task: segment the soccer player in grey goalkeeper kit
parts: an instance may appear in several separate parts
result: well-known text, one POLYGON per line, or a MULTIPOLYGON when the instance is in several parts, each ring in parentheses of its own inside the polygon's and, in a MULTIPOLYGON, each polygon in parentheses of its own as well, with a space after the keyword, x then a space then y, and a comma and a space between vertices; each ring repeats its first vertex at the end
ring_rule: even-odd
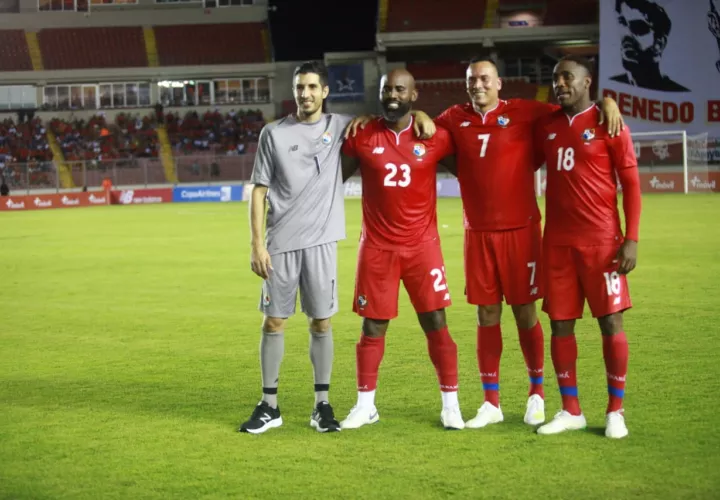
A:
MULTIPOLYGON (((307 61, 294 70, 293 83, 297 112, 265 126, 261 133, 251 181, 254 185, 250 202, 251 245, 251 267, 256 274, 264 279, 259 307, 264 316, 260 353, 263 397, 248 421, 242 424, 240 431, 258 434, 283 424, 277 399, 280 366, 284 351, 284 329, 287 318, 294 314, 298 288, 302 310, 309 318, 310 354, 314 372, 315 406, 309 424, 319 432, 341 431, 328 398, 333 358, 333 342, 330 318, 338 311, 337 242, 345 238, 344 190, 342 185, 341 148, 346 129, 353 117, 345 115, 323 113, 322 105, 329 92, 327 71, 322 63, 307 61), (262 232, 267 199, 268 206, 265 236, 262 232)), ((416 133, 433 130, 431 118, 418 111, 416 133)))

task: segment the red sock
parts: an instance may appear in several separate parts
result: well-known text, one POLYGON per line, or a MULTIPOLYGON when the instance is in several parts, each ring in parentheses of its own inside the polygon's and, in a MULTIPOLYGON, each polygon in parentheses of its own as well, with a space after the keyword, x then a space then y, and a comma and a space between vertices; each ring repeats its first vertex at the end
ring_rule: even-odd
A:
POLYGON ((563 409, 574 415, 580 415, 581 411, 578 398, 577 379, 576 373, 577 347, 575 335, 561 337, 557 336, 551 336, 551 355, 558 382, 563 403, 563 409))
POLYGON ((623 401, 628 363, 628 345, 625 331, 614 335, 602 335, 603 347, 603 354, 605 363, 608 388, 609 400, 607 408, 607 413, 611 412, 618 411, 623 409, 623 401))
POLYGON ((380 364, 384 355, 385 341, 385 336, 375 338, 369 337, 363 334, 356 346, 357 378, 359 392, 367 392, 375 390, 377 386, 378 373, 380 364))
POLYGON ((519 338, 527 369, 530 382, 529 397, 536 394, 544 399, 543 378, 544 380, 544 338, 542 326, 539 321, 531 329, 519 329, 519 338))
POLYGON ((502 337, 500 324, 488 327, 478 326, 477 333, 477 354, 479 369, 485 397, 485 401, 499 408, 499 369, 502 350, 502 337))
POLYGON ((457 346, 450 335, 447 326, 437 330, 426 333, 429 355, 435 367, 439 382, 441 391, 446 392, 458 391, 458 365, 457 346))

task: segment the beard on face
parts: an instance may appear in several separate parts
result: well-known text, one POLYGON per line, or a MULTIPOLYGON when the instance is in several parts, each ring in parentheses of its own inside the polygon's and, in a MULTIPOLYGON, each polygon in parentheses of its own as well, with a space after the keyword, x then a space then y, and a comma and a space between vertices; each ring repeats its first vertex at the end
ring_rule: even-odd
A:
POLYGON ((384 118, 388 121, 393 123, 398 121, 410 111, 412 107, 412 103, 409 101, 405 102, 389 99, 382 102, 383 114, 384 118), (389 108, 389 103, 397 103, 398 107, 394 109, 389 108))

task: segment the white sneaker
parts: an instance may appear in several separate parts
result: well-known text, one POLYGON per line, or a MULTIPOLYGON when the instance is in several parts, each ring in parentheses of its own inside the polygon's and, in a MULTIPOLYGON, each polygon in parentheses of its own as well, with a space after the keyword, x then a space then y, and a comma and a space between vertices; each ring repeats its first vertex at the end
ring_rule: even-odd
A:
POLYGON ((459 406, 454 406, 456 407, 444 408, 443 409, 440 416, 441 422, 444 428, 448 430, 459 430, 464 429, 465 425, 461 413, 459 406))
POLYGON ((486 401, 478 410, 476 417, 466 422, 465 425, 468 428, 482 428, 490 424, 500 423, 505 419, 500 408, 496 407, 489 402, 486 401))
POLYGON ((367 424, 372 424, 379 421, 379 415, 375 406, 367 407, 354 406, 351 410, 347 418, 340 423, 341 429, 355 429, 367 424))
POLYGON ((623 411, 619 411, 611 412, 606 415, 606 426, 605 435, 609 438, 620 439, 626 437, 629 432, 626 426, 623 411))
POLYGON ((527 402, 526 411, 524 418, 524 422, 529 425, 537 425, 543 423, 545 420, 545 416, 544 399, 539 395, 535 394, 530 396, 527 402))
POLYGON ((587 424, 584 415, 575 416, 564 410, 562 410, 556 414, 552 421, 538 428, 536 433, 543 435, 547 435, 556 434, 571 430, 577 430, 584 429, 587 424))

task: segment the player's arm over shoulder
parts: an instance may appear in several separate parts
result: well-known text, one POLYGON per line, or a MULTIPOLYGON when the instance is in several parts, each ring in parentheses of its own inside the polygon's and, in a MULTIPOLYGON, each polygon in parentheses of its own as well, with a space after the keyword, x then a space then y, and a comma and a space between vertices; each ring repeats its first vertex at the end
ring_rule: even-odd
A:
POLYGON ((553 120, 555 113, 552 113, 541 117, 534 122, 533 127, 533 137, 532 135, 534 158, 533 167, 535 171, 543 166, 547 160, 545 153, 545 144, 550 134, 548 129, 553 120))
POLYGON ((457 105, 447 108, 447 109, 437 116, 433 120, 436 126, 444 128, 450 130, 452 126, 454 119, 454 115, 457 109, 457 105))
POLYGON ((341 151, 342 177, 344 182, 354 175, 360 164, 360 160, 358 150, 358 143, 363 134, 364 133, 360 132, 355 136, 349 136, 344 142, 341 151))
POLYGON ((455 157, 456 148, 451 133, 444 127, 438 125, 436 133, 433 139, 436 148, 438 148, 438 164, 445 170, 454 176, 457 176, 457 169, 455 157))
POLYGON ((527 99, 511 99, 510 102, 514 107, 516 107, 524 113, 529 114, 533 120, 537 120, 543 118, 552 114, 560 108, 558 105, 542 101, 527 99))
POLYGON ((619 171, 624 169, 633 168, 637 169, 637 158, 629 127, 625 126, 616 136, 612 137, 606 133, 605 139, 614 168, 619 171))

